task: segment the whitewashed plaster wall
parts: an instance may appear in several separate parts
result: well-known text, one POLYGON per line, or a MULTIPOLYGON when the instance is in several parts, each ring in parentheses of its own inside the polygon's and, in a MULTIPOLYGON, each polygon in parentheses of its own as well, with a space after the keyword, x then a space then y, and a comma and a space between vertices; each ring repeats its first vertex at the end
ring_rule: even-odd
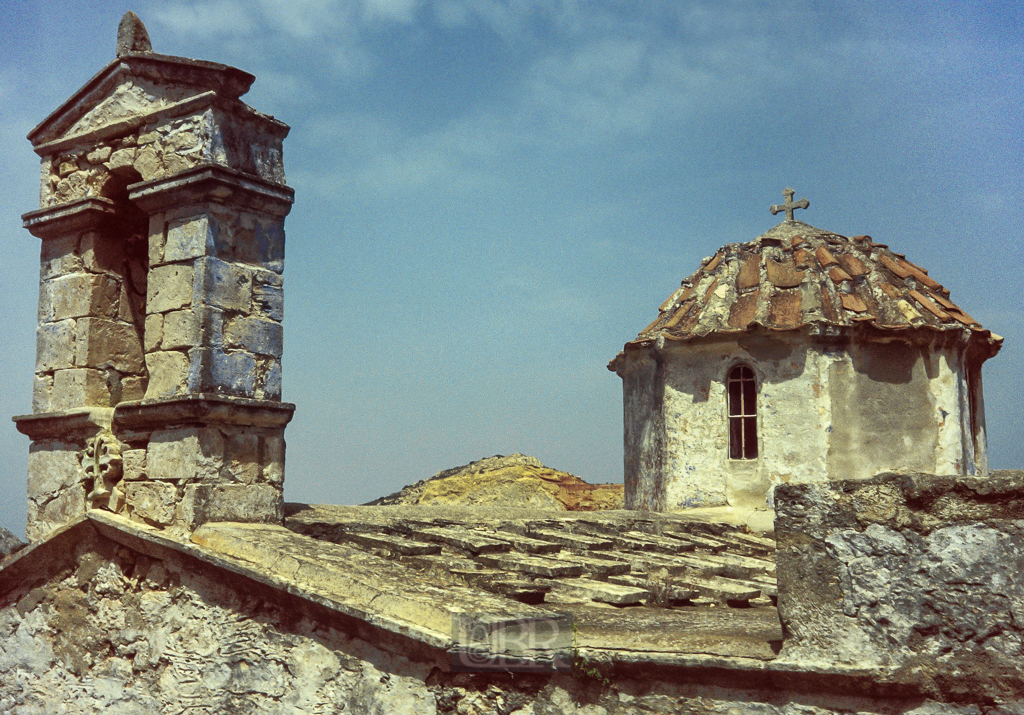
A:
POLYGON ((623 370, 626 495, 627 508, 665 510, 724 505, 764 508, 773 506, 773 488, 779 484, 867 478, 883 471, 919 471, 940 474, 976 474, 984 470, 984 435, 973 436, 963 351, 955 346, 916 345, 903 341, 845 344, 817 341, 809 336, 746 336, 705 343, 667 344, 661 349, 631 354, 623 370), (726 377, 733 366, 741 362, 752 367, 757 377, 759 458, 752 460, 729 459, 726 377))

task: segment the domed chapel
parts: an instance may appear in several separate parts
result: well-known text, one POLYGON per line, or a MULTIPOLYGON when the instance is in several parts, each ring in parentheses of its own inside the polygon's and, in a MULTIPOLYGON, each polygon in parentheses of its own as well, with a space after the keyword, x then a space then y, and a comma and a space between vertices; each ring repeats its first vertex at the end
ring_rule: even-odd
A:
POLYGON ((772 508, 775 485, 866 478, 885 471, 909 471, 948 475, 979 475, 987 472, 981 366, 1000 349, 1002 341, 951 301, 949 292, 923 269, 867 235, 848 237, 795 220, 793 210, 810 206, 787 188, 784 203, 770 207, 773 214, 785 212, 785 220, 748 243, 728 243, 709 258, 663 302, 655 319, 608 364, 623 380, 626 508, 660 511, 697 507, 772 508))

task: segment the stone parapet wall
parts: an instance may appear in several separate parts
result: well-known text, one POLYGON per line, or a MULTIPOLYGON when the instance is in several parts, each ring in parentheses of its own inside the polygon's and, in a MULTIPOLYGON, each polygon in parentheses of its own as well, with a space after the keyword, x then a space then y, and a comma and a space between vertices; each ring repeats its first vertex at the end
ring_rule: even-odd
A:
POLYGON ((786 636, 782 661, 851 664, 885 669, 894 680, 910 683, 922 691, 946 699, 980 702, 1018 698, 1024 693, 1024 678, 1020 666, 1024 653, 1024 513, 1024 471, 1000 471, 985 477, 940 477, 918 474, 883 474, 869 480, 780 486, 776 492, 778 605, 786 636))
POLYGON ((666 667, 648 663, 612 670, 580 657, 573 673, 452 672, 448 653, 338 613, 180 553, 136 548, 129 539, 98 529, 86 521, 0 566, 0 711, 14 715, 59 712, 73 714, 202 711, 276 714, 353 712, 422 715, 622 715, 661 713, 692 715, 840 715, 852 713, 900 713, 904 715, 1008 715, 1020 709, 939 702, 868 688, 863 693, 837 692, 832 674, 815 668, 770 679, 753 675, 738 661, 735 668, 666 667))

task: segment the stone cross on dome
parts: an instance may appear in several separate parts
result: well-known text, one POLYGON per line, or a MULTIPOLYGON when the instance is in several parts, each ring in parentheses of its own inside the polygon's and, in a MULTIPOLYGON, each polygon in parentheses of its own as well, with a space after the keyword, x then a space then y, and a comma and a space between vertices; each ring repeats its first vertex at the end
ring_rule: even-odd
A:
POLYGON ((785 203, 778 205, 772 205, 770 208, 771 215, 775 215, 783 211, 786 213, 786 221, 795 221, 794 216, 794 210, 798 208, 807 209, 810 205, 808 200, 805 198, 798 201, 792 201, 796 191, 790 188, 785 188, 782 193, 786 200, 785 203))

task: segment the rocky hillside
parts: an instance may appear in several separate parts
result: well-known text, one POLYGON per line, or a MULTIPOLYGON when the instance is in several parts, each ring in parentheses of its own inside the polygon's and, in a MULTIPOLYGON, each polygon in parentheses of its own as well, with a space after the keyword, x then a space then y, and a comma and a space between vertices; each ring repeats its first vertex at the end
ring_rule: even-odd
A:
POLYGON ((486 505, 568 511, 592 511, 623 508, 623 484, 590 484, 574 475, 547 467, 534 457, 516 453, 508 456, 497 455, 440 472, 432 477, 406 487, 398 492, 373 501, 368 505, 407 505, 482 506, 486 505))

